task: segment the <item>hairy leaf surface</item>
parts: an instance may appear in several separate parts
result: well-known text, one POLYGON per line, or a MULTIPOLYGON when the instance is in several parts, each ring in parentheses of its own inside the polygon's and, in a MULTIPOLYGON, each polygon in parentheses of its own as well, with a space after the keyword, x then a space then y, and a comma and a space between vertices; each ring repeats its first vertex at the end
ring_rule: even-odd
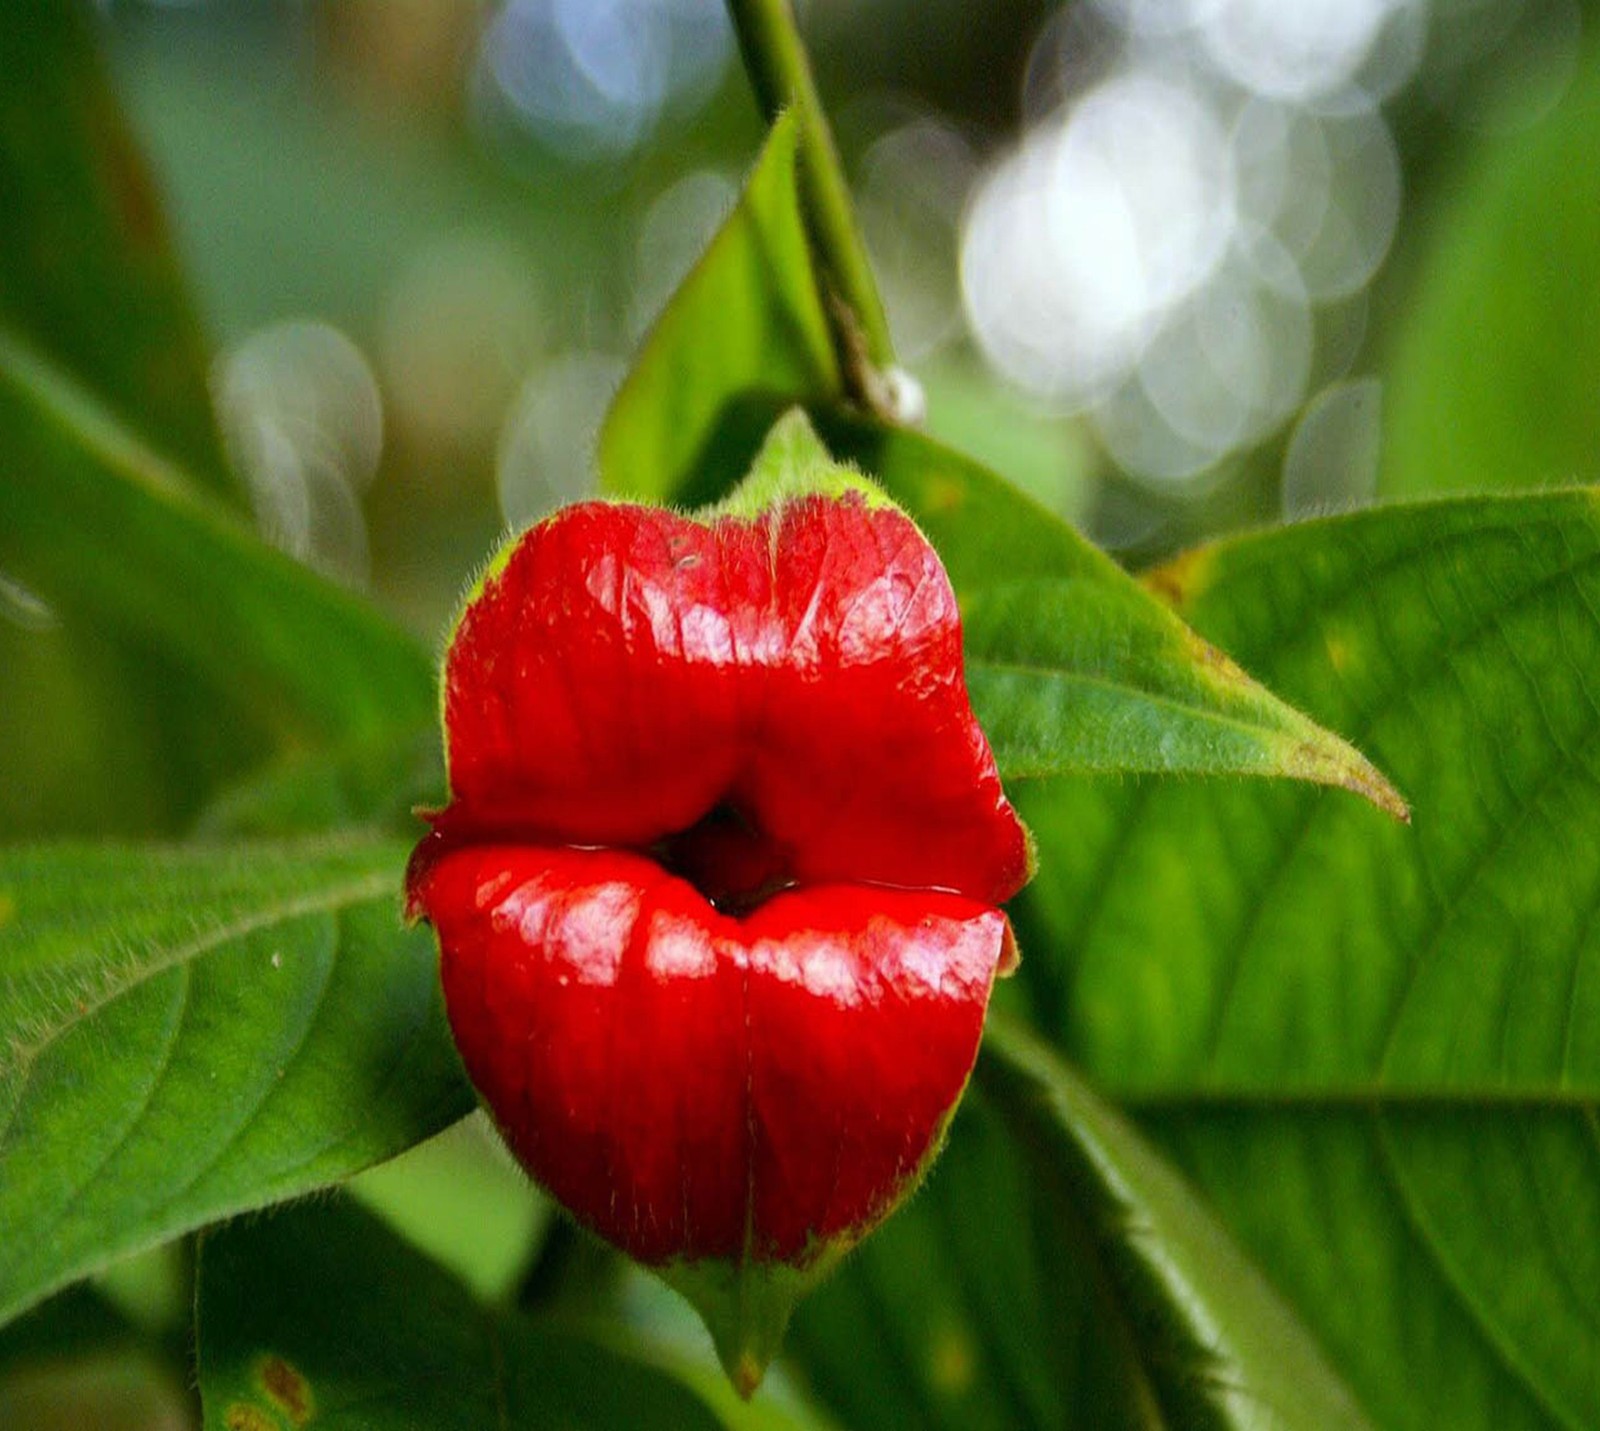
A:
POLYGON ((430 933, 400 928, 398 893, 406 849, 387 842, 155 849, 47 847, 0 854, 0 1320, 113 1259, 227 1214, 286 1198, 340 1179, 437 1131, 474 1106, 445 1025, 430 933))

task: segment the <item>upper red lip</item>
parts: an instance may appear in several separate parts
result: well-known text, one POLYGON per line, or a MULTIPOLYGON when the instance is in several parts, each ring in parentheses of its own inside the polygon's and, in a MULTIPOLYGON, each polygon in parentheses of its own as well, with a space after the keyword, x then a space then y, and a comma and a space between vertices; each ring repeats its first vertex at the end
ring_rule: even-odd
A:
POLYGON ((460 624, 446 664, 444 705, 452 804, 434 823, 447 841, 513 836, 535 843, 641 849, 683 838, 720 810, 760 843, 764 878, 779 884, 857 883, 952 891, 994 905, 1016 893, 1028 876, 1028 845, 965 695, 957 602, 935 553, 903 513, 850 498, 795 500, 750 522, 726 517, 705 524, 659 509, 592 503, 569 509, 543 524, 486 583, 460 624))

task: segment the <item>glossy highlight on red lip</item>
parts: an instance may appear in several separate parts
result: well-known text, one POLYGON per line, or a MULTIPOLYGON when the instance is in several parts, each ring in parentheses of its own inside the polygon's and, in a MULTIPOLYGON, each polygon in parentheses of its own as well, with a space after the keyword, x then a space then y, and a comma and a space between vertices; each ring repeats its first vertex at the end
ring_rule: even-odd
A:
POLYGON ((445 660, 443 701, 451 795, 407 873, 408 911, 436 926, 448 1012, 468 1070, 520 1161, 578 1220, 636 1258, 666 1271, 705 1265, 818 1271, 890 1212, 926 1169, 973 1066, 993 977, 1015 958, 1003 902, 1028 878, 1029 848, 965 694, 958 606, 937 556, 909 519, 861 482, 788 499, 761 510, 691 519, 662 509, 596 502, 568 508, 513 540, 467 605, 445 660))

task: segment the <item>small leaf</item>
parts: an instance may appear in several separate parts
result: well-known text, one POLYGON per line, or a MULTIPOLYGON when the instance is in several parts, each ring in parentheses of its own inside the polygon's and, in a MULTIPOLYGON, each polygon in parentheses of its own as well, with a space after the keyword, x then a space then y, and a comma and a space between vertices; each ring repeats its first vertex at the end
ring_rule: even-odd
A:
POLYGON ((484 1427, 715 1428, 726 1424, 678 1379, 630 1351, 616 1331, 602 1339, 557 1322, 538 1322, 482 1308, 454 1279, 345 1200, 299 1206, 209 1233, 202 1242, 198 1304, 199 1376, 207 1429, 322 1427, 382 1431, 388 1428, 477 1431, 484 1427))
POLYGON ((1156 610, 1120 583, 1066 580, 1002 586, 976 593, 965 606, 968 681, 972 698, 1008 784, 1068 775, 1124 772, 1280 777, 1345 787, 1398 818, 1406 818, 1405 801, 1357 750, 1292 709, 1167 613, 1156 610))
POLYGON ((714 501, 742 474, 777 414, 791 405, 840 397, 842 385, 812 267, 796 184, 796 128, 792 116, 784 116, 773 127, 738 204, 655 325, 608 412, 600 434, 598 456, 602 487, 611 493, 694 506, 714 501))
POLYGON ((366 604, 264 545, 192 492, 183 474, 138 442, 86 393, 35 355, 0 337, 0 442, 7 456, 6 480, 0 483, 0 569, 11 572, 64 612, 142 640, 209 683, 219 711, 288 745, 368 738, 434 723, 433 676, 427 654, 366 604))
POLYGON ((0 1320, 113 1259, 224 1215, 318 1188, 404 1149, 473 1108, 443 1017, 431 935, 400 928, 398 902, 405 846, 384 842, 319 843, 225 849, 22 848, 0 853, 0 1227, 0 1320))
POLYGON ((172 248, 152 178, 128 131, 99 44, 97 16, 83 0, 0 7, 0 235, 0 334, 27 341, 101 399, 147 442, 182 464, 210 491, 236 499, 241 495, 223 459, 207 386, 208 354, 172 248))
POLYGON ((1014 910, 1025 955, 1018 982, 1065 1054, 1126 1105, 1211 1198, 1221 1217, 1316 1333, 1338 1371, 1384 1427, 1538 1428, 1600 1424, 1600 1164, 1594 1156, 1600 1097, 1600 942, 1591 916, 1600 891, 1600 506, 1590 491, 1379 510, 1237 539, 1194 553, 1153 575, 1195 627, 1322 720, 1354 733, 1414 799, 1412 828, 1303 787, 1153 779, 1044 782, 1018 792, 1040 846, 1042 876, 1014 910))

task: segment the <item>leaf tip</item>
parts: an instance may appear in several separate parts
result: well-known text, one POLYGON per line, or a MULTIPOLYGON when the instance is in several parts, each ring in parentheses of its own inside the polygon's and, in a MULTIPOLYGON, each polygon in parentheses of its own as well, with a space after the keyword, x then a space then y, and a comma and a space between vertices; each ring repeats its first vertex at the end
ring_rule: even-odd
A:
POLYGON ((1412 821, 1411 809, 1403 795, 1382 772, 1357 750, 1342 740, 1336 742, 1333 752, 1317 744, 1303 744, 1290 761, 1290 774, 1319 783, 1333 785, 1358 795, 1401 824, 1410 825, 1412 821))
POLYGON ((857 495, 871 508, 891 507, 895 505, 877 484, 854 468, 833 459, 801 406, 790 407, 772 426, 745 477, 725 499, 695 515, 705 518, 728 516, 750 520, 765 510, 812 496, 835 498, 857 495))
POLYGON ((651 1268, 695 1307, 710 1334, 721 1365, 736 1393, 749 1401, 781 1347, 794 1306, 833 1265, 834 1257, 825 1257, 809 1268, 747 1260, 678 1262, 651 1268))

